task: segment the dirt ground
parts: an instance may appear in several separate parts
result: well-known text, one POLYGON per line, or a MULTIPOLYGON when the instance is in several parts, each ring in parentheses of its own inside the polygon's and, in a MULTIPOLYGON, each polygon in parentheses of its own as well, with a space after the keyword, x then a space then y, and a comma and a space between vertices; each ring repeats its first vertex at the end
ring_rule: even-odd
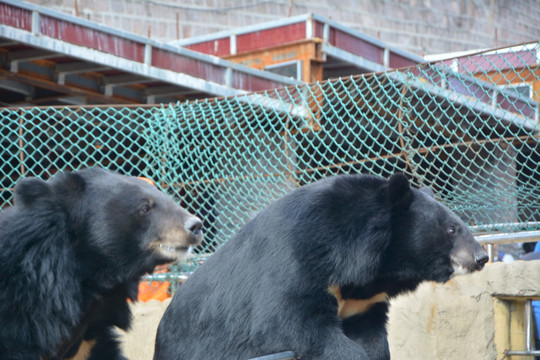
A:
POLYGON ((145 303, 140 302, 132 304, 133 318, 132 328, 127 334, 121 331, 120 332, 124 355, 131 360, 152 360, 154 351, 154 346, 157 329, 162 316, 170 302, 170 299, 163 302, 152 300, 145 303))

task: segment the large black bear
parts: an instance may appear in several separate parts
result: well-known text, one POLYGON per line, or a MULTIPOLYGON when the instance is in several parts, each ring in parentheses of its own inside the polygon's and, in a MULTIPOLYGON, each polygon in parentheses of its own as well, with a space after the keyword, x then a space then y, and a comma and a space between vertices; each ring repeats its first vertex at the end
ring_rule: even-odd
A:
POLYGON ((444 283, 456 273, 466 273, 481 269, 488 257, 460 219, 426 192, 411 188, 405 175, 397 174, 388 179, 359 175, 344 175, 332 177, 297 189, 270 205, 243 228, 211 257, 181 286, 161 320, 157 336, 154 360, 245 359, 291 350, 301 359, 372 360, 389 359, 386 329, 388 299, 400 293, 414 289, 425 279, 444 283))
POLYGON ((202 236, 201 221, 180 207, 168 196, 142 180, 95 168, 72 173, 59 174, 47 182, 32 177, 20 181, 15 188, 15 206, 0 212, 0 360, 91 359, 123 359, 113 331, 114 325, 125 330, 129 327, 131 315, 126 299, 136 299, 138 280, 142 274, 151 272, 156 265, 174 261, 191 246, 200 242, 202 236))

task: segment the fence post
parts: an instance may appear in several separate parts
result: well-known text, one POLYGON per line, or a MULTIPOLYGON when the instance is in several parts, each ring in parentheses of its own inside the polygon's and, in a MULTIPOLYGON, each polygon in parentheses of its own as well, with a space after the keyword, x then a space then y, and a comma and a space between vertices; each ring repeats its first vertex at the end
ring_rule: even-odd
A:
POLYGON ((23 128, 24 124, 23 115, 24 113, 22 109, 18 112, 20 113, 19 120, 19 129, 18 134, 19 132, 19 157, 21 169, 21 176, 25 176, 24 155, 24 149, 23 151, 24 145, 24 133, 23 128))

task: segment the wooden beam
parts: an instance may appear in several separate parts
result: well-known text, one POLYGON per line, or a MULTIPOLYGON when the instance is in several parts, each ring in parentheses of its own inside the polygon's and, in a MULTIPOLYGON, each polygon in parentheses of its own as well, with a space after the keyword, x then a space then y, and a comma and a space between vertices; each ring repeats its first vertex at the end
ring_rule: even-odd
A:
POLYGON ((4 89, 27 96, 31 96, 34 92, 34 88, 30 85, 15 81, 6 79, 7 78, 4 78, 0 79, 0 88, 4 89))
POLYGON ((110 104, 139 104, 139 102, 117 97, 104 95, 104 94, 89 90, 66 85, 62 85, 52 81, 33 77, 27 75, 17 74, 11 72, 0 68, 0 76, 16 81, 30 85, 66 94, 72 96, 80 96, 88 98, 101 103, 110 104))
POLYGON ((14 103, 11 103, 11 105, 20 105, 29 106, 26 104, 33 105, 40 105, 45 104, 45 105, 49 104, 53 102, 65 102, 64 99, 67 99, 69 95, 63 94, 59 94, 61 95, 53 96, 41 97, 14 103))
POLYGON ((111 68, 109 67, 98 64, 81 61, 75 61, 71 62, 58 64, 55 67, 55 71, 59 73, 71 74, 80 73, 102 71, 106 70, 111 68))
POLYGON ((10 61, 28 61, 41 59, 45 59, 62 56, 57 53, 45 50, 37 49, 25 49, 27 50, 9 51, 8 57, 10 61))
POLYGON ((105 76, 101 79, 104 85, 111 85, 115 86, 128 85, 159 81, 159 79, 154 79, 127 73, 129 74, 111 75, 105 76))
POLYGON ((320 56, 320 52, 317 51, 317 41, 311 40, 302 40, 271 48, 267 48, 250 52, 245 52, 240 54, 227 56, 225 58, 230 61, 252 67, 258 69, 263 69, 268 66, 294 60, 323 60, 316 56, 320 56))
POLYGON ((156 79, 149 78, 131 74, 123 74, 119 75, 103 76, 102 81, 104 88, 104 95, 112 96, 114 92, 114 88, 120 86, 124 86, 138 84, 142 84, 152 82, 156 82, 156 79))
POLYGON ((18 72, 18 66, 20 62, 23 62, 36 60, 52 58, 60 56, 59 54, 44 50, 36 49, 26 49, 28 50, 10 51, 8 54, 8 58, 11 72, 18 72))

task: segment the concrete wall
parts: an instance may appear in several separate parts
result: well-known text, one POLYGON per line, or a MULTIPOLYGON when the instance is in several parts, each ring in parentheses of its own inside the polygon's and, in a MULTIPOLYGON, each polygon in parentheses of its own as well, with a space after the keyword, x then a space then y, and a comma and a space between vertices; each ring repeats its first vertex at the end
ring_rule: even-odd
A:
MULTIPOLYGON (((487 265, 483 271, 472 275, 457 277, 444 284, 423 283, 416 292, 398 297, 392 301, 389 325, 389 341, 393 360, 429 359, 461 360, 465 359, 484 360, 502 359, 502 353, 505 349, 503 338, 509 341, 511 336, 515 336, 500 320, 502 314, 497 315, 495 311, 500 298, 534 296, 540 296, 540 261, 518 261, 510 264, 498 263, 487 265)), ((156 330, 160 319, 168 303, 154 302, 133 305, 135 317, 133 330, 123 337, 125 353, 130 360, 148 360, 152 359, 156 330)), ((518 329, 518 335, 524 332, 518 329)), ((520 312, 514 316, 521 317, 520 312)))
POLYGON ((540 7, 537 0, 384 0, 222 0, 25 0, 45 6, 145 36, 150 32, 152 38, 168 41, 284 18, 293 15, 315 12, 389 43, 420 55, 508 45, 540 39, 540 7))
MULTIPOLYGON (((443 285, 431 283, 424 283, 413 293, 396 298, 392 303, 389 325, 389 341, 393 360, 430 359, 461 360, 465 359, 484 360, 502 359, 502 353, 505 349, 503 343, 495 338, 511 337, 510 329, 499 326, 498 317, 494 310, 499 298, 540 296, 540 261, 518 261, 510 264, 500 263, 488 264, 482 272, 455 278, 443 285), (499 333, 495 332, 496 327, 499 333)), ((515 338, 514 344, 520 340, 515 338)), ((512 350, 525 350, 521 348, 512 350)))

